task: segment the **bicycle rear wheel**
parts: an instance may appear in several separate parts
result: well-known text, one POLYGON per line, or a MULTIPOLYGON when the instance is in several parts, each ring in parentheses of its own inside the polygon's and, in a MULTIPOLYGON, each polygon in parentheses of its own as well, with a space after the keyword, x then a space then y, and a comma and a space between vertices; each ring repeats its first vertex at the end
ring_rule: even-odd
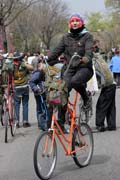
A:
POLYGON ((13 104, 12 107, 10 111, 11 111, 11 116, 10 125, 11 135, 14 136, 15 136, 16 130, 16 126, 17 118, 15 110, 15 106, 13 104))
POLYGON ((79 113, 78 124, 80 125, 82 123, 89 123, 89 121, 92 115, 93 115, 92 102, 92 96, 88 97, 90 98, 90 103, 89 108, 86 109, 83 104, 83 101, 80 97, 79 109, 79 113))
POLYGON ((91 112, 92 114, 91 109, 84 109, 84 106, 82 106, 79 111, 80 112, 78 120, 78 121, 79 126, 81 123, 88 123, 92 115, 91 112))
POLYGON ((85 123, 81 123, 80 128, 75 128, 73 133, 72 146, 72 150, 76 152, 73 153, 73 159, 76 165, 80 167, 84 167, 88 165, 90 163, 93 153, 93 151, 94 145, 92 132, 89 126, 85 123), (83 131, 87 132, 85 133, 81 132, 83 131))
POLYGON ((7 109, 6 111, 6 100, 3 100, 2 105, 2 110, 1 114, 2 112, 1 117, 1 123, 5 128, 5 139, 4 140, 6 144, 8 140, 8 128, 9 114, 7 109))
POLYGON ((5 121, 5 143, 9 142, 8 141, 8 128, 9 114, 7 110, 4 115, 5 121))
POLYGON ((3 126, 4 125, 3 114, 4 112, 3 105, 4 104, 0 105, 0 117, 1 125, 3 126))
POLYGON ((57 159, 57 148, 55 139, 54 138, 54 143, 52 146, 52 134, 49 132, 45 132, 41 134, 40 134, 36 142, 34 149, 34 154, 33 158, 34 162, 34 168, 37 175, 37 176, 43 180, 45 180, 49 179, 52 175, 56 165, 57 159))

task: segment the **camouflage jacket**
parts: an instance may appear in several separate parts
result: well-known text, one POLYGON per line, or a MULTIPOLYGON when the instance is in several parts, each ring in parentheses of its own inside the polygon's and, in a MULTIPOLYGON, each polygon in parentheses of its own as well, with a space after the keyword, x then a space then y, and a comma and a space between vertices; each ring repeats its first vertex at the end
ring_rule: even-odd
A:
POLYGON ((114 79, 113 81, 113 75, 108 66, 108 65, 99 53, 94 53, 93 61, 95 68, 96 74, 101 77, 101 83, 102 87, 106 87, 112 84, 113 84, 114 79))

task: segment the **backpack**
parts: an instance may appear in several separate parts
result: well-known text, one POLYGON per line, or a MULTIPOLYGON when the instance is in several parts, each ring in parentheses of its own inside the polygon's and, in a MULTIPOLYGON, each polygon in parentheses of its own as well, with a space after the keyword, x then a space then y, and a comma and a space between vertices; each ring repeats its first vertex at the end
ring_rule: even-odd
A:
POLYGON ((50 78, 49 80, 45 82, 45 86, 47 90, 46 95, 46 101, 48 105, 63 106, 67 104, 68 98, 68 91, 65 81, 61 79, 58 79, 54 77, 55 78, 50 78))
POLYGON ((101 78, 101 86, 104 87, 109 85, 113 83, 113 77, 112 73, 109 68, 108 65, 99 53, 94 53, 94 57, 93 60, 95 68, 95 70, 98 76, 99 75, 101 78))
POLYGON ((2 71, 6 71, 6 72, 10 73, 14 71, 14 65, 12 60, 10 59, 6 59, 5 63, 3 65, 2 71))

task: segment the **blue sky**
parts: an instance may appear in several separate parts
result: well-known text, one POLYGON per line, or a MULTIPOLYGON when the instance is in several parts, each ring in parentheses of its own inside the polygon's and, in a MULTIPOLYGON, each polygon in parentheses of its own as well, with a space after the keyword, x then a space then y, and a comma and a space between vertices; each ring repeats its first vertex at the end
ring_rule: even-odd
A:
POLYGON ((70 12, 78 12, 82 14, 83 15, 85 15, 87 13, 96 12, 98 11, 105 12, 104 0, 63 0, 63 2, 66 2, 66 5, 67 3, 70 10, 70 12))

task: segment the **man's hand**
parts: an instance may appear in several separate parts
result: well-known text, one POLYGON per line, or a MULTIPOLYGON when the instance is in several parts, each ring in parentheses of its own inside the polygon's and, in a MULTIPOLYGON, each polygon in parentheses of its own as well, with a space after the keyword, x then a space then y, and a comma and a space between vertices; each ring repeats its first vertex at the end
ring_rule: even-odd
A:
POLYGON ((86 57, 82 57, 80 60, 81 62, 85 64, 89 62, 88 58, 86 57))

